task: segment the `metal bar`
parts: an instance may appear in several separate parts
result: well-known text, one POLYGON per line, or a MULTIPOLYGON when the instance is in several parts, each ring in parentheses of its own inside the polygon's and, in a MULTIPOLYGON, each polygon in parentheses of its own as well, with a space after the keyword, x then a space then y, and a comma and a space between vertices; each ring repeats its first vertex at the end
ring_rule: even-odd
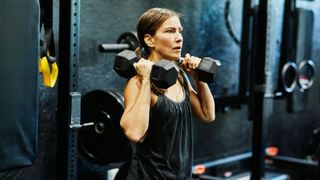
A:
POLYGON ((216 160, 203 163, 201 164, 204 165, 207 169, 210 168, 214 167, 216 166, 225 164, 237 161, 245 160, 246 159, 250 159, 252 157, 252 153, 251 152, 247 152, 247 153, 238 154, 236 155, 221 159, 218 159, 216 160))
MULTIPOLYGON (((251 94, 252 100, 252 104, 251 108, 253 124, 252 143, 252 159, 251 180, 264 179, 265 174, 264 169, 264 137, 264 131, 263 127, 264 115, 263 111, 264 107, 264 91, 253 89, 251 94)), ((259 2, 257 15, 256 26, 254 30, 256 35, 255 40, 253 51, 253 60, 251 68, 252 76, 252 80, 254 87, 261 87, 265 86, 266 81, 265 72, 266 54, 267 32, 268 0, 260 0, 259 2)))
MULTIPOLYGON (((282 26, 281 47, 281 51, 279 67, 284 67, 286 63, 294 60, 294 55, 295 57, 294 51, 295 41, 293 29, 294 29, 294 18, 293 14, 295 6, 295 0, 285 0, 284 9, 283 22, 282 26)), ((292 95, 287 93, 285 87, 283 86, 281 70, 279 68, 278 78, 278 82, 277 87, 278 87, 277 91, 280 92, 282 96, 286 96, 290 97, 292 95)))
POLYGON ((80 8, 80 0, 60 0, 59 15, 59 59, 58 57, 60 67, 58 93, 58 129, 57 160, 57 179, 77 180, 77 143, 78 135, 77 131, 69 128, 69 124, 71 116, 71 104, 70 91, 77 91, 78 87, 78 58, 79 50, 80 8))
POLYGON ((250 64, 252 56, 250 55, 252 52, 252 42, 251 44, 252 36, 252 26, 253 28, 252 13, 251 0, 244 0, 243 3, 242 24, 241 45, 240 60, 239 87, 239 95, 243 102, 244 100, 245 102, 248 92, 248 78, 249 74, 248 72, 249 68, 248 68, 250 64))
POLYGON ((99 47, 99 51, 102 52, 119 52, 123 50, 128 49, 130 48, 129 44, 101 44, 99 47))

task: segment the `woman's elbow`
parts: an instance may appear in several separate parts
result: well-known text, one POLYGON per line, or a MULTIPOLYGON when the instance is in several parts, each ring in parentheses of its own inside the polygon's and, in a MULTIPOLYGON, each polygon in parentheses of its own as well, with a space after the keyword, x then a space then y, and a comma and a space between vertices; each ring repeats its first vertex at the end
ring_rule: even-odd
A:
POLYGON ((120 125, 124 133, 129 140, 135 143, 136 143, 140 141, 141 141, 141 140, 144 135, 144 133, 140 132, 129 127, 125 124, 124 123, 120 123, 120 125))
POLYGON ((215 113, 208 115, 203 117, 202 120, 203 121, 209 123, 215 121, 216 117, 215 118, 215 113))
POLYGON ((208 121, 208 122, 212 122, 215 121, 216 117, 215 108, 214 108, 209 112, 208 121))
POLYGON ((216 117, 214 113, 213 115, 211 115, 210 119, 209 117, 209 122, 211 122, 215 121, 216 117))
POLYGON ((136 143, 140 141, 141 141, 141 140, 143 136, 137 133, 135 133, 131 131, 125 131, 125 134, 126 136, 131 142, 136 143))

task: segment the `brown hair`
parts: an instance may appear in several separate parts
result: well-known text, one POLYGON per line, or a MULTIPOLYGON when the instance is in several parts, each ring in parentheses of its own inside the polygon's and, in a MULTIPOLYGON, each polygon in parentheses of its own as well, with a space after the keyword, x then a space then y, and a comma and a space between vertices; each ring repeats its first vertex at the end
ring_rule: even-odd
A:
POLYGON ((139 55, 145 58, 147 58, 150 54, 149 48, 145 42, 143 37, 147 34, 148 34, 152 36, 156 33, 156 31, 167 19, 171 17, 176 16, 179 18, 182 16, 180 14, 172 10, 164 8, 151 8, 142 14, 138 20, 138 22, 136 27, 137 31, 137 35, 140 43, 139 47, 136 51, 139 55), (143 49, 143 52, 140 51, 143 49))

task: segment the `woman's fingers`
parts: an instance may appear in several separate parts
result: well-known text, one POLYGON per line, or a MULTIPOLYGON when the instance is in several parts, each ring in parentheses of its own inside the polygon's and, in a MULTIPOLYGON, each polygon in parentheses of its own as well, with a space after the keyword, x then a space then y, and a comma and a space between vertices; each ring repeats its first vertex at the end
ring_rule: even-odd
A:
POLYGON ((147 76, 149 77, 150 75, 153 63, 151 61, 143 59, 142 57, 138 62, 133 64, 133 65, 137 72, 137 74, 144 77, 147 76))
POLYGON ((183 64, 187 71, 193 70, 197 68, 201 60, 201 59, 195 56, 191 56, 188 52, 185 56, 185 60, 184 60, 183 64))

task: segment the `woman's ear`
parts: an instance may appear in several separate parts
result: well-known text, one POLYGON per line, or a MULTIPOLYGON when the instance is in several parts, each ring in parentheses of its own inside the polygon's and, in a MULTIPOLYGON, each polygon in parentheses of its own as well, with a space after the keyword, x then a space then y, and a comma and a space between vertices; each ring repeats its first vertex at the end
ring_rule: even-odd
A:
POLYGON ((145 34, 144 36, 144 40, 147 45, 147 46, 152 47, 154 47, 154 41, 152 36, 148 34, 145 34))

